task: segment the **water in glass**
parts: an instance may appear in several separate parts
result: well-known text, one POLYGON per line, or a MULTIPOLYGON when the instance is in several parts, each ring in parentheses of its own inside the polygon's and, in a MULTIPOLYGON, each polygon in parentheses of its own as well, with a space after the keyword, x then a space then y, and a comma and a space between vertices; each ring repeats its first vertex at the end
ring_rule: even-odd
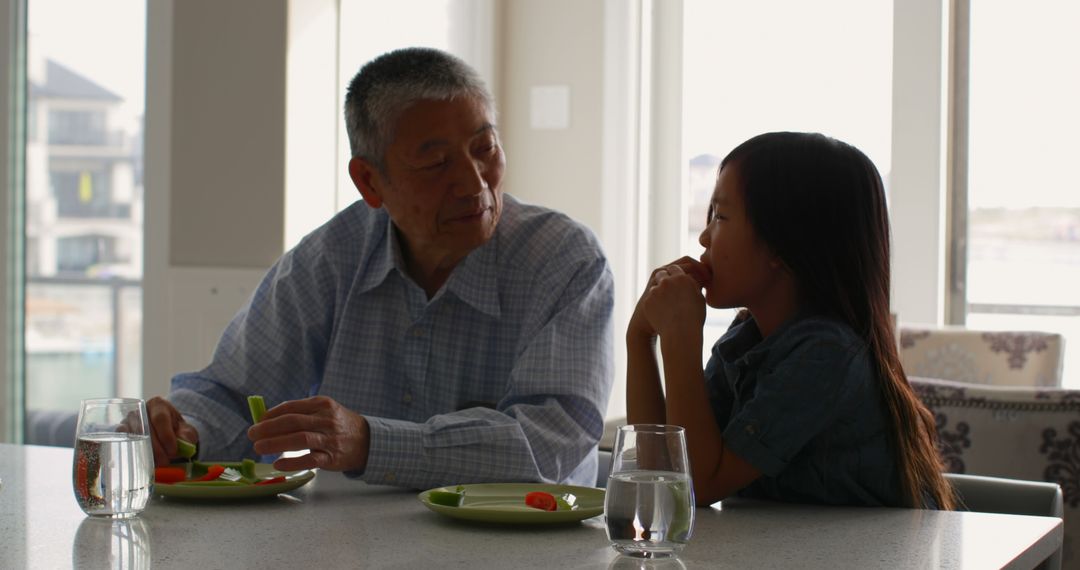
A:
POLYGON ((615 549, 621 552, 632 553, 647 551, 657 554, 678 552, 689 541, 694 516, 689 479, 686 474, 661 471, 632 471, 615 474, 609 479, 605 507, 608 535, 615 549))
POLYGON ((152 492, 153 463, 152 446, 149 436, 124 433, 107 432, 81 434, 76 443, 73 479, 76 498, 80 506, 87 514, 115 517, 131 516, 143 510, 152 492))
POLYGON ((686 545, 692 534, 694 519, 694 495, 685 443, 685 430, 678 426, 655 424, 621 426, 616 436, 605 501, 605 513, 608 537, 614 549, 623 554, 643 558, 658 558, 674 556, 686 545))
POLYGON ((136 515, 145 508, 153 489, 153 454, 144 401, 132 398, 83 399, 78 419, 72 471, 72 482, 75 497, 80 507, 87 515, 115 518, 128 518, 136 515))

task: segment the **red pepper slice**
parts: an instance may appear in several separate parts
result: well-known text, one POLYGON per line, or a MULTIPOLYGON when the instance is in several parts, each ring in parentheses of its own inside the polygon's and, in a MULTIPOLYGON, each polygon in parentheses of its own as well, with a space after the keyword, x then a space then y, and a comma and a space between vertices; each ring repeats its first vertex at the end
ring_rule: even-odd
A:
POLYGON ((284 482, 286 480, 284 476, 277 476, 272 478, 267 479, 256 482, 254 485, 266 485, 280 483, 284 482))
POLYGON ((538 491, 527 493, 525 497, 525 502, 527 506, 546 511, 557 511, 557 502, 553 495, 546 492, 538 491))
POLYGON ((155 482, 166 484, 170 484, 184 481, 186 478, 186 470, 181 467, 159 467, 155 469, 155 482))
POLYGON ((210 481, 215 480, 224 472, 225 468, 220 465, 211 465, 208 469, 206 474, 197 478, 191 480, 193 481, 210 481))

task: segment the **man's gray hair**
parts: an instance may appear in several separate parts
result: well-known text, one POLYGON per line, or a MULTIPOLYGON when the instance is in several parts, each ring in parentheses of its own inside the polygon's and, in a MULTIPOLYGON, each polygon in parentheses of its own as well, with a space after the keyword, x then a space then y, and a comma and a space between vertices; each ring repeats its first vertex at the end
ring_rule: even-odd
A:
POLYGON ((405 48, 386 53, 365 64, 350 82, 345 101, 345 120, 352 156, 364 158, 379 168, 384 168, 385 153, 394 136, 393 129, 402 112, 415 102, 422 100, 450 100, 460 97, 471 97, 481 100, 489 110, 494 111, 493 99, 477 72, 460 59, 439 50, 428 48, 405 48))

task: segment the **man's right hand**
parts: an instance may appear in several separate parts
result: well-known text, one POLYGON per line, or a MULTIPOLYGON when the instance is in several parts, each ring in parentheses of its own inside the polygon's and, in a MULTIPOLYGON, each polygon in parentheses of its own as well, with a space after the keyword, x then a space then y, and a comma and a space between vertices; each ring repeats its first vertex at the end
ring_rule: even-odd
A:
POLYGON ((153 449, 155 464, 159 466, 168 465, 171 459, 179 456, 177 448, 177 437, 192 443, 197 443, 199 438, 197 430, 185 421, 180 413, 172 404, 162 397, 154 397, 147 401, 146 405, 148 417, 151 428, 153 449))

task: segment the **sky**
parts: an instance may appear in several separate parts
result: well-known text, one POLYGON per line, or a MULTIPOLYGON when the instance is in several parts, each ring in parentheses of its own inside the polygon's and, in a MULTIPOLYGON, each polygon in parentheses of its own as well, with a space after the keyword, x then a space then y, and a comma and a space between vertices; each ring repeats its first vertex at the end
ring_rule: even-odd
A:
POLYGON ((28 26, 30 64, 50 58, 90 78, 100 85, 124 98, 128 114, 141 114, 144 108, 145 88, 145 56, 146 0, 28 0, 28 26))

